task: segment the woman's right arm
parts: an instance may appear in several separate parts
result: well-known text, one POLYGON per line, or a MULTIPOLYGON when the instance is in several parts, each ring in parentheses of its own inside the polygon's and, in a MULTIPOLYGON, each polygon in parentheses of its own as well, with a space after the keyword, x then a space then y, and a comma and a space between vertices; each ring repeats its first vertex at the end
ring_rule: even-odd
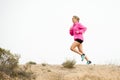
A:
POLYGON ((69 31, 70 35, 73 36, 73 28, 71 27, 69 31))

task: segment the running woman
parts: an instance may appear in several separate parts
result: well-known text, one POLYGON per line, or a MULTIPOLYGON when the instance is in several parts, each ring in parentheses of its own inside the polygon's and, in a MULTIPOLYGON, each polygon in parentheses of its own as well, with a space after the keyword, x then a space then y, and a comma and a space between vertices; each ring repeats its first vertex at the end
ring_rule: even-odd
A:
POLYGON ((74 25, 70 28, 69 32, 71 36, 74 36, 74 41, 71 47, 70 46, 71 51, 72 51, 79 54, 80 55, 81 55, 82 60, 80 61, 84 61, 85 58, 87 62, 87 64, 91 64, 92 63, 87 57, 83 51, 82 46, 83 40, 84 42, 83 34, 86 30, 87 28, 82 25, 79 21, 79 17, 77 16, 73 16, 72 20, 73 24, 74 25), (76 50, 76 48, 77 48, 77 49, 76 50))

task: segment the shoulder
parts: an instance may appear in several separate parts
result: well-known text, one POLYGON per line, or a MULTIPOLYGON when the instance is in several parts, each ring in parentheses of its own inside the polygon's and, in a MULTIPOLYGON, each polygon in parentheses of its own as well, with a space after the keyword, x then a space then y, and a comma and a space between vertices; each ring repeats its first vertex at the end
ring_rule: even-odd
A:
POLYGON ((83 25, 82 24, 78 22, 79 23, 76 23, 77 28, 78 27, 82 27, 83 25))
POLYGON ((77 22, 77 26, 81 28, 86 28, 84 25, 79 22, 78 24, 77 22))

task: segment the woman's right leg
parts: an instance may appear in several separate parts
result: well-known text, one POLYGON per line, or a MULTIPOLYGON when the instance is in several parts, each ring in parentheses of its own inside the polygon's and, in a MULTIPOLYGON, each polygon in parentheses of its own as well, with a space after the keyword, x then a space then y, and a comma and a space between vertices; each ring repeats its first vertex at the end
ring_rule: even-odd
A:
MULTIPOLYGON (((81 43, 78 47, 79 53, 80 51, 83 55, 84 53, 82 48, 82 44, 81 43)), ((87 64, 91 64, 92 63, 85 54, 85 58, 84 56, 85 60, 86 58, 87 64)), ((83 58, 82 62, 84 60, 83 58)))
POLYGON ((76 49, 76 47, 81 43, 74 41, 71 47, 70 48, 73 52, 78 53, 80 55, 81 55, 83 54, 76 49))
MULTIPOLYGON (((79 44, 78 47, 79 53, 80 51, 83 55, 84 54, 82 44, 79 44)), ((86 62, 87 61, 89 61, 87 56, 85 55, 86 62)))

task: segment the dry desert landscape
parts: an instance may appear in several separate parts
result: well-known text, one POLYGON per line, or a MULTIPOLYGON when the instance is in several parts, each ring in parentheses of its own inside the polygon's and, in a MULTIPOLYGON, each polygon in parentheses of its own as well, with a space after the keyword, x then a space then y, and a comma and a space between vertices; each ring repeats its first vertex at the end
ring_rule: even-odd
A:
POLYGON ((74 68, 65 68, 61 65, 43 65, 39 64, 41 65, 33 65, 31 66, 31 70, 36 76, 35 80, 120 80, 120 66, 110 65, 75 65, 74 68))
POLYGON ((53 64, 43 63, 37 64, 36 62, 30 61, 23 65, 21 65, 19 64, 19 60, 20 56, 15 54, 13 54, 8 50, 7 50, 0 48, 0 80, 120 80, 120 65, 108 64, 110 65, 102 65, 94 64, 88 65, 76 64, 76 61, 74 60, 67 60, 61 64, 57 65, 53 64))

